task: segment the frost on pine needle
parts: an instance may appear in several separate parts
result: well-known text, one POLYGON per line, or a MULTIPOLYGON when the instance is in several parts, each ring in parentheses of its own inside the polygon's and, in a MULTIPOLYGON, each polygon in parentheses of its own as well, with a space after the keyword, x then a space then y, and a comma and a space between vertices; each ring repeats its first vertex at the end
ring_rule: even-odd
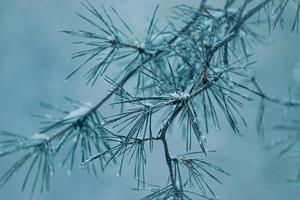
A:
POLYGON ((78 108, 74 110, 69 112, 64 118, 66 121, 66 119, 77 118, 83 116, 88 113, 92 106, 92 104, 90 103, 87 105, 81 106, 78 108))
POLYGON ((32 139, 39 140, 45 140, 45 141, 49 140, 50 137, 47 135, 43 133, 34 133, 31 137, 32 139))
POLYGON ((178 92, 171 93, 170 96, 171 96, 178 99, 186 99, 190 97, 190 95, 188 91, 183 91, 185 92, 176 93, 178 92))
MULTIPOLYGON (((4 131, 0 133, 0 158, 17 152, 23 155, 0 178, 0 187, 4 186, 11 177, 28 163, 29 169, 26 174, 22 186, 22 190, 32 182, 31 198, 39 182, 42 192, 49 189, 50 179, 54 171, 54 158, 61 153, 60 167, 67 167, 67 174, 71 175, 75 165, 79 165, 84 170, 95 175, 112 165, 118 165, 118 175, 122 176, 122 170, 125 163, 133 166, 133 177, 136 181, 136 189, 150 191, 142 200, 173 199, 177 200, 194 199, 218 199, 212 187, 214 182, 224 184, 218 177, 229 173, 206 160, 211 152, 207 149, 206 144, 212 142, 205 136, 213 130, 220 130, 226 123, 237 135, 242 135, 242 127, 248 125, 241 111, 252 101, 258 98, 257 131, 264 136, 264 116, 266 103, 274 103, 288 108, 300 106, 300 101, 293 99, 290 91, 288 98, 277 98, 267 95, 259 84, 251 66, 256 64, 251 53, 255 45, 268 43, 268 37, 259 33, 256 26, 265 24, 269 33, 279 24, 282 28, 288 5, 296 5, 297 9, 292 23, 291 32, 297 31, 299 18, 300 3, 296 1, 280 0, 246 1, 228 0, 216 5, 206 0, 201 0, 198 8, 183 4, 174 7, 166 27, 159 27, 159 6, 156 6, 149 20, 144 36, 138 36, 124 17, 114 8, 107 9, 103 5, 95 6, 87 0, 81 3, 88 15, 77 14, 79 18, 92 28, 83 29, 79 28, 77 32, 68 30, 62 31, 75 37, 75 43, 82 49, 72 54, 72 59, 81 59, 81 63, 71 71, 66 80, 86 69, 84 76, 86 83, 93 87, 102 76, 111 86, 105 97, 93 104, 66 98, 67 106, 61 107, 44 102, 40 105, 46 109, 47 114, 38 114, 32 115, 41 119, 42 128, 32 136, 26 137, 4 131), (164 157, 164 163, 158 163, 167 169, 168 177, 167 184, 161 183, 157 186, 148 183, 146 166, 150 168, 153 163, 147 163, 156 145, 162 145, 161 153, 164 157), (172 131, 177 138, 179 132, 183 132, 186 154, 174 156, 170 150, 171 143, 168 136, 172 131), (101 108, 108 103, 121 109, 115 109, 107 116, 102 115, 101 108), (117 66, 117 76, 111 75, 109 71, 117 66), (180 127, 180 131, 174 131, 173 126, 180 127)), ((294 132, 288 136, 270 144, 270 147, 283 146, 280 156, 297 146, 299 139, 299 126, 289 124, 278 129, 294 132)))

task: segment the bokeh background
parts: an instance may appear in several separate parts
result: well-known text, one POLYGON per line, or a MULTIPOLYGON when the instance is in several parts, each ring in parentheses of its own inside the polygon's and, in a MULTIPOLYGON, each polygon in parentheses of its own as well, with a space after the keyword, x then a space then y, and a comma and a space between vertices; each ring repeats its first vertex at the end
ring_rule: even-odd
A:
MULTIPOLYGON (((87 24, 75 16, 75 12, 85 12, 79 0, 0 0, 0 128, 16 133, 29 136, 36 132, 41 126, 37 119, 31 117, 30 113, 42 113, 46 111, 40 108, 39 102, 44 101, 57 105, 64 105, 63 96, 95 103, 107 92, 108 85, 101 79, 92 89, 86 85, 80 73, 66 83, 64 79, 78 62, 69 60, 70 55, 78 48, 71 44, 74 39, 58 31, 65 30, 76 30, 83 27, 87 27, 87 24)), ((208 158, 230 173, 230 177, 220 176, 225 185, 212 185, 221 200, 280 200, 284 199, 295 200, 300 198, 300 185, 286 183, 286 179, 295 176, 300 163, 297 159, 291 156, 277 157, 278 149, 266 150, 262 148, 267 142, 283 133, 272 132, 272 125, 284 121, 284 108, 272 105, 267 106, 265 124, 267 132, 265 141, 258 137, 255 128, 257 109, 257 101, 245 107, 243 111, 250 126, 242 129, 243 137, 236 135, 225 125, 219 133, 213 133, 208 136, 208 145, 218 151, 208 158)), ((36 194, 34 199, 45 200, 59 199, 64 200, 102 200, 137 199, 146 193, 132 190, 135 185, 133 178, 132 170, 126 168, 122 176, 117 178, 118 167, 111 167, 96 179, 82 171, 78 168, 69 176, 67 170, 58 168, 56 173, 53 177, 51 190, 43 195, 36 194)), ((291 84, 295 96, 299 95, 298 88, 300 73, 297 63, 299 59, 300 35, 290 35, 288 28, 284 30, 275 30, 270 39, 269 45, 258 45, 251 50, 255 55, 255 59, 259 62, 254 66, 259 82, 267 93, 273 96, 283 98, 287 97, 287 88, 291 84)), ((108 7, 113 6, 127 19, 129 24, 136 30, 137 34, 142 36, 147 27, 147 20, 151 15, 156 5, 160 4, 159 17, 162 22, 166 21, 173 6, 184 3, 195 6, 199 1, 191 0, 91 0, 94 4, 101 3, 108 7)), ((166 179, 166 167, 161 156, 161 150, 158 146, 153 154, 149 155, 146 174, 153 184, 164 184, 166 179)), ((20 193, 24 173, 19 173, 0 190, 0 200, 28 200, 28 192, 20 193)), ((5 172, 14 157, 0 159, 0 173, 5 172)), ((181 142, 181 137, 176 132, 169 137, 172 144, 181 142)), ((111 106, 107 106, 100 110, 108 114, 111 106)), ((266 29, 258 27, 259 32, 267 34, 266 29)), ((180 152, 181 149, 176 149, 173 144, 171 151, 180 152)), ((298 110, 292 110, 297 117, 298 110)), ((296 8, 289 8, 292 13, 296 8)), ((213 1, 217 4, 224 1, 213 1)))

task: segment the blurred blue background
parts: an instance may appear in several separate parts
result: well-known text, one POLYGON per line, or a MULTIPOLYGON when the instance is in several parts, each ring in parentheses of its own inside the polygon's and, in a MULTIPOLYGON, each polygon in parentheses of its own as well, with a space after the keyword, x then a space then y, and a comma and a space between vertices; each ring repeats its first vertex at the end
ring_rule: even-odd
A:
MULTIPOLYGON (((31 113, 42 113, 46 110, 40 109, 39 102, 44 101, 57 105, 64 105, 63 97, 66 96, 94 103, 106 93, 107 85, 104 81, 100 81, 91 89, 86 84, 79 73, 69 81, 64 83, 64 79, 72 70, 78 61, 70 61, 70 55, 78 48, 70 44, 74 39, 58 31, 65 30, 76 30, 88 25, 76 16, 75 12, 84 12, 79 0, 0 0, 0 128, 16 133, 29 136, 36 132, 40 126, 38 120, 30 116, 31 113)), ((268 141, 280 134, 270 131, 272 125, 283 120, 284 109, 278 106, 268 105, 265 123, 267 131, 266 142, 257 136, 255 127, 257 108, 257 101, 243 110, 248 121, 249 126, 243 129, 243 137, 236 136, 226 125, 220 132, 208 135, 208 145, 219 151, 208 158, 230 173, 231 177, 221 177, 224 185, 212 185, 221 200, 250 200, 257 199, 266 200, 299 199, 300 193, 300 186, 286 183, 287 178, 295 176, 297 168, 300 163, 297 159, 287 156, 278 158, 276 150, 263 150, 262 146, 268 141)), ((110 168, 97 179, 80 171, 78 167, 71 176, 67 176, 67 169, 58 169, 53 178, 51 190, 43 195, 36 194, 34 199, 49 200, 59 199, 86 200, 106 199, 104 200, 135 199, 142 197, 145 193, 131 190, 135 185, 133 178, 132 170, 126 169, 121 178, 116 176, 118 168, 114 167, 110 168)), ((299 60, 300 35, 290 35, 288 30, 275 30, 268 46, 259 45, 252 50, 258 63, 255 67, 259 82, 268 94, 283 98, 287 96, 287 88, 292 83, 294 95, 299 95, 297 83, 299 75, 295 65, 299 60)), ((147 27, 147 20, 151 15, 156 5, 160 3, 159 14, 160 20, 165 21, 170 13, 169 9, 176 5, 184 3, 195 6, 199 1, 189 0, 105 0, 99 1, 91 0, 92 3, 100 2, 107 6, 114 6, 136 31, 141 36, 147 27)), ((166 167, 160 155, 159 147, 154 153, 149 155, 150 159, 147 164, 147 177, 155 184, 164 184, 166 179, 166 167)), ((0 190, 0 200, 19 200, 28 199, 28 194, 20 191, 24 173, 19 174, 0 190)), ((0 173, 6 169, 14 158, 0 159, 0 173)), ((182 139, 174 134, 169 138, 174 144, 182 139)), ((110 106, 102 108, 102 112, 109 112, 110 106)), ((260 32, 268 34, 263 28, 257 28, 260 32)), ((181 151, 172 147, 171 151, 181 151)), ((296 8, 288 8, 292 11, 296 8)))

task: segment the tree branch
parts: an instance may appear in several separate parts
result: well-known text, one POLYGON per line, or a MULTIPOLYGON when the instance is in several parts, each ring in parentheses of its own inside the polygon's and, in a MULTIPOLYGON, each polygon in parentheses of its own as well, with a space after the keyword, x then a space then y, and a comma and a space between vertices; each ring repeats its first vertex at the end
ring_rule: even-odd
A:
MULTIPOLYGON (((121 87, 125 85, 135 74, 135 73, 139 71, 140 68, 153 59, 157 57, 163 53, 165 51, 161 50, 159 50, 152 54, 142 62, 142 63, 135 67, 135 68, 122 78, 122 80, 117 84, 121 87)), ((199 11, 191 21, 184 26, 176 35, 167 42, 168 45, 170 45, 176 41, 179 37, 181 35, 188 31, 193 24, 197 21, 200 16, 201 16, 199 11)), ((114 89, 102 99, 84 115, 82 119, 84 120, 88 115, 94 112, 100 108, 106 101, 112 97, 114 93, 118 90, 118 88, 114 88, 114 89)), ((60 131, 49 138, 49 141, 52 141, 59 136, 65 132, 63 131, 69 130, 73 125, 74 124, 70 124, 70 125, 61 131, 60 131)), ((202 0, 200 4, 199 8, 200 12, 204 7, 207 0, 202 0)))
MULTIPOLYGON (((258 12, 263 8, 269 3, 273 0, 264 0, 264 1, 260 3, 256 6, 248 11, 243 17, 241 14, 241 16, 235 24, 228 32, 228 33, 222 40, 215 44, 209 52, 208 58, 209 62, 215 53, 217 51, 223 46, 231 41, 238 35, 240 27, 251 17, 258 12)), ((249 1, 245 1, 245 5, 244 3, 245 7, 247 5, 246 3, 249 1)), ((242 10, 244 10, 243 8, 242 10)))
POLYGON ((180 112, 182 110, 183 106, 182 104, 176 106, 172 114, 168 120, 165 124, 160 131, 160 138, 163 144, 165 156, 166 161, 168 168, 171 181, 173 188, 175 192, 175 196, 174 199, 182 199, 182 196, 180 195, 176 185, 176 181, 174 176, 172 164, 172 160, 171 156, 169 152, 168 146, 166 138, 166 134, 168 129, 177 116, 180 112))

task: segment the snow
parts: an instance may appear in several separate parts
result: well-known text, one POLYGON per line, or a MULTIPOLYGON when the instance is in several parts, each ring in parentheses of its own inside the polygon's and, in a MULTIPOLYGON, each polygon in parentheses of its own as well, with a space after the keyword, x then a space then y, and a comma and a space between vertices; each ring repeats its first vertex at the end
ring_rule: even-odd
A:
POLYGON ((145 47, 145 43, 142 42, 139 44, 140 48, 144 49, 145 47))
POLYGON ((66 115, 64 119, 69 119, 79 117, 84 115, 88 112, 89 112, 92 106, 91 104, 87 104, 86 106, 82 106, 68 113, 70 114, 66 115))
POLYGON ((107 39, 109 41, 114 41, 116 39, 114 37, 110 36, 108 36, 107 39))
POLYGON ((133 42, 133 46, 134 45, 143 49, 145 49, 146 44, 143 42, 141 42, 136 40, 133 42))
POLYGON ((190 96, 189 92, 185 91, 186 92, 179 92, 181 93, 175 92, 170 94, 172 97, 180 99, 185 99, 189 97, 190 96))
POLYGON ((41 133, 34 133, 31 137, 32 139, 41 140, 48 140, 50 137, 48 135, 41 133))
POLYGON ((237 13, 238 11, 238 9, 236 8, 231 8, 233 7, 229 8, 228 7, 228 12, 233 13, 237 13))

